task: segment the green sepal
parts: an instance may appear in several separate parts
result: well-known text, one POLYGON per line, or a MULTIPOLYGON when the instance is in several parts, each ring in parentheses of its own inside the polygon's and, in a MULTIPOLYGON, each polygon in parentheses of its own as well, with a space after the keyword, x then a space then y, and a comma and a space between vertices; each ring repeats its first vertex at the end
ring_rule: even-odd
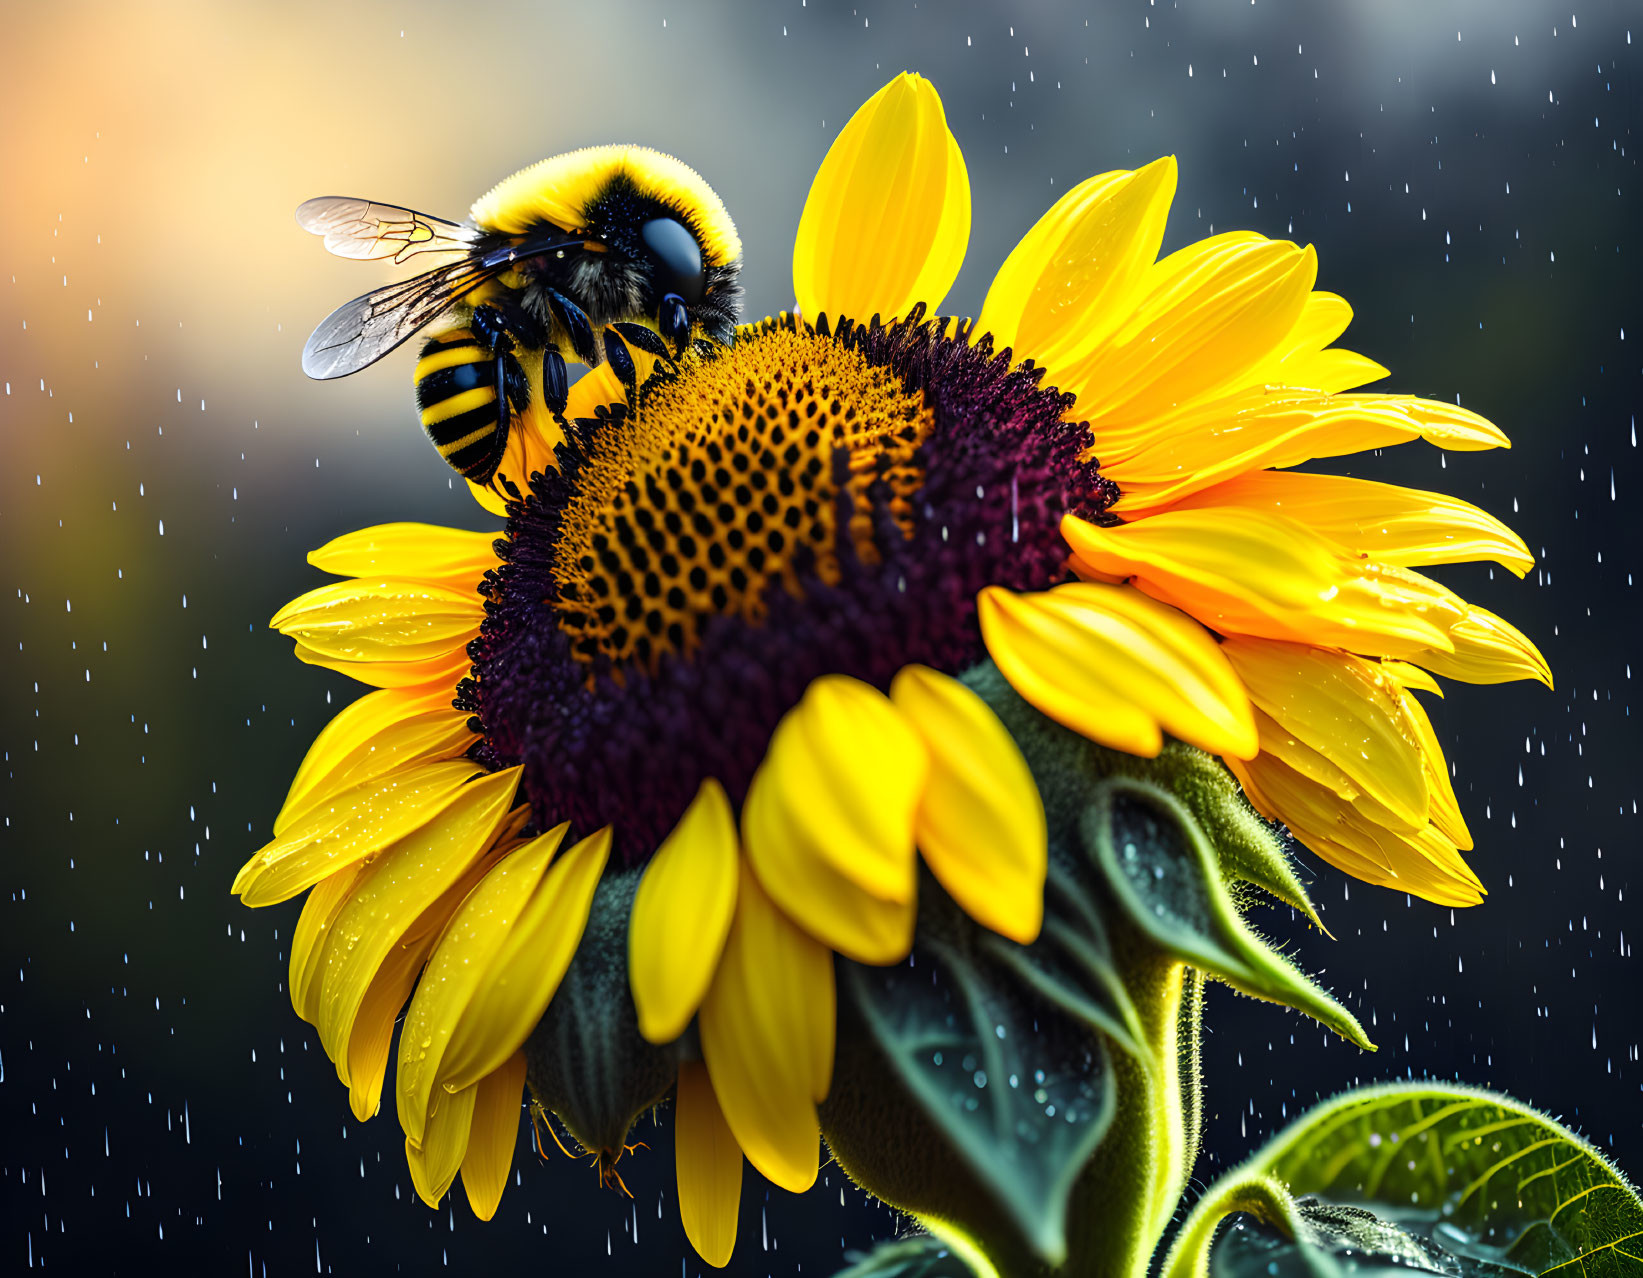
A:
POLYGON ((1085 886, 1056 861, 1049 864, 1044 924, 1039 939, 1027 947, 991 932, 982 932, 980 944, 1037 993, 1093 1029, 1102 1032, 1130 1054, 1141 1054, 1143 1031, 1138 1013, 1118 971, 1101 915, 1085 886))
POLYGON ((1296 909, 1322 930, 1323 926, 1277 833, 1250 807, 1238 784, 1219 759, 1177 739, 1167 739, 1156 758, 1144 758, 1099 745, 1049 719, 1021 697, 989 660, 963 673, 962 680, 987 703, 1018 743, 1034 772, 1052 831, 1079 819, 1092 783, 1108 776, 1125 776, 1151 781, 1168 789, 1188 807, 1215 849, 1223 877, 1252 884, 1296 909))
POLYGON ((953 945, 935 937, 922 937, 912 963, 885 968, 840 964, 849 999, 909 1102, 940 1141, 924 1175, 944 1182, 922 1203, 916 1193, 890 1201, 941 1218, 943 1200, 968 1205, 955 1218, 973 1218, 977 1196, 989 1202, 1020 1244, 1049 1266, 1059 1265, 1067 1254, 1067 1206, 1075 1184, 1111 1122, 1116 1100, 1110 1061, 1101 1036, 1056 1004, 1029 994, 1015 974, 981 947, 953 945))
POLYGON ((1376 1263, 1408 1268, 1407 1257, 1420 1254, 1432 1271, 1465 1275, 1579 1273, 1585 1278, 1635 1278, 1643 1272, 1643 1199, 1601 1153, 1554 1120, 1507 1096, 1452 1084, 1406 1083, 1363 1088, 1328 1101, 1299 1119, 1205 1196, 1184 1226, 1164 1272, 1165 1278, 1194 1278, 1216 1227, 1245 1184, 1262 1180, 1327 1202, 1295 1204, 1310 1233, 1278 1219, 1269 1219, 1295 1247, 1228 1245, 1226 1267, 1217 1244, 1211 1271, 1238 1278, 1243 1274, 1376 1272, 1376 1263), (1336 1205, 1375 1209, 1372 1224, 1336 1205), (1311 1270, 1292 1267, 1303 1250, 1311 1270), (1249 1268, 1230 1267, 1247 1253, 1249 1268), (1318 1268, 1323 1254, 1335 1268, 1318 1268))
POLYGON ((1251 808, 1235 778, 1218 759, 1180 741, 1169 740, 1156 759, 1130 764, 1127 773, 1163 785, 1190 810, 1216 852, 1224 879, 1252 884, 1300 912, 1320 930, 1328 934, 1294 869, 1294 864, 1273 828, 1251 808))
POLYGON ((1001 1274, 1058 1274, 1068 1259, 1115 1274, 1139 1273, 1171 1218, 1196 1153, 1202 1110, 1197 1060, 1205 977, 1305 1011, 1354 1042, 1368 1044, 1355 1018, 1246 928, 1238 912, 1254 883, 1316 918, 1288 864, 1279 838, 1254 814, 1219 760, 1174 741, 1155 760, 1108 750, 1046 718, 1019 698, 988 662, 963 675, 1016 738, 1044 802, 1049 846, 1043 932, 1026 947, 993 934, 966 915, 926 872, 920 876, 917 931, 909 964, 885 969, 839 962, 840 1029, 833 1091, 821 1111, 823 1132, 840 1165, 866 1190, 910 1213, 951 1245, 975 1246, 1001 1274), (969 1080, 976 1072, 1082 1081, 1099 1089, 1099 1106, 1079 1104, 1077 1130, 1061 1126, 1066 1098, 1022 1107, 1017 1096, 979 1095, 969 1080), (1142 874, 1131 873, 1114 843, 1133 846, 1142 874))
POLYGON ((1166 952, 1253 997, 1283 1004, 1305 1013, 1363 1049, 1375 1050, 1355 1017, 1246 926, 1222 882, 1217 856, 1193 815, 1179 799, 1150 781, 1114 776, 1096 790, 1080 821, 1084 843, 1131 922, 1166 952))
POLYGON ((664 1099, 676 1076, 679 1053, 687 1048, 687 1041, 658 1048, 641 1037, 627 973, 628 922, 641 871, 626 870, 605 875, 596 888, 583 938, 543 1017, 526 1042, 527 1082, 534 1097, 557 1116, 576 1140, 591 1152, 619 1153, 635 1120, 664 1099))

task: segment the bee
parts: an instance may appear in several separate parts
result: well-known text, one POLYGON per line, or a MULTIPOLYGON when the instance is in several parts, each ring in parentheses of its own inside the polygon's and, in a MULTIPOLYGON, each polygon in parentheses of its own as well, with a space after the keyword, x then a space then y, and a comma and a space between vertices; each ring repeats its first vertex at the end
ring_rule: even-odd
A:
POLYGON ((629 345, 671 365, 696 340, 732 344, 739 311, 740 238, 721 200, 694 170, 670 156, 636 145, 589 147, 539 162, 507 178, 473 204, 468 221, 461 224, 393 205, 352 197, 318 197, 300 205, 296 220, 341 258, 429 264, 429 269, 355 298, 325 317, 306 342, 301 363, 308 376, 322 380, 346 376, 372 364, 424 329, 430 329, 413 376, 422 425, 441 456, 464 477, 483 485, 493 482, 514 421, 531 407, 535 392, 564 430, 571 360, 592 367, 605 361, 631 391, 637 375, 629 345))

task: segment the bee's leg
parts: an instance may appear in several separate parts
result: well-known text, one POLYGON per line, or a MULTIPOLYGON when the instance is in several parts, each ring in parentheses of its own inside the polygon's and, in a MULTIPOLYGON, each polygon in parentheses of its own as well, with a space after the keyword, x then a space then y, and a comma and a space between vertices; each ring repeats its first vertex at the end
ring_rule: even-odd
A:
POLYGON ((507 308, 488 302, 475 307, 470 322, 470 328, 480 342, 489 348, 494 362, 494 382, 497 418, 494 444, 483 483, 505 498, 509 495, 498 487, 505 484, 515 499, 519 496, 517 487, 497 473, 505 455, 515 416, 527 411, 530 401, 530 381, 518 357, 519 348, 537 345, 544 339, 539 326, 519 308, 507 308))
MULTIPOLYGON (((497 409, 497 421, 490 453, 483 478, 477 480, 506 501, 507 494, 499 486, 506 482, 499 469, 505 455, 511 427, 511 417, 508 366, 514 359, 510 351, 498 352, 493 361, 495 380, 495 397, 497 409)), ((476 323, 475 329, 484 336, 476 323)))
POLYGON ((678 375, 679 369, 677 361, 667 353, 667 348, 661 337, 653 330, 643 325, 626 322, 616 322, 610 326, 626 342, 653 357, 654 362, 650 373, 639 388, 642 392, 656 382, 678 375))
POLYGON ((556 348, 550 347, 544 351, 542 377, 544 399, 558 426, 570 437, 570 428, 564 417, 564 412, 568 402, 569 381, 566 361, 556 348))
POLYGON ((514 348, 514 342, 509 321, 500 308, 490 303, 484 303, 474 308, 470 325, 475 334, 488 345, 493 353, 499 355, 514 348))
POLYGON ((637 371, 632 357, 619 333, 608 327, 604 333, 603 342, 605 357, 612 371, 626 389, 630 403, 637 397, 637 371))
POLYGON ((591 321, 583 310, 559 292, 549 289, 547 293, 550 308, 556 321, 568 339, 577 359, 589 367, 595 366, 599 361, 599 354, 591 321))
POLYGON ((529 381, 522 367, 517 365, 518 352, 539 350, 548 344, 548 335, 541 323, 522 307, 505 302, 485 302, 474 308, 470 327, 498 358, 511 352, 516 358, 513 404, 516 411, 523 412, 529 403, 529 381))
POLYGON ((626 322, 616 322, 610 326, 629 344, 676 369, 675 359, 668 352, 666 345, 655 331, 641 324, 626 322))
POLYGON ((663 338, 673 342, 676 358, 682 357, 689 343, 690 333, 690 322, 687 308, 682 298, 670 292, 661 299, 658 312, 658 328, 663 338))
POLYGON ((515 414, 522 414, 529 408, 531 400, 531 381, 517 350, 500 355, 498 362, 503 366, 503 384, 499 391, 505 389, 505 396, 515 414))

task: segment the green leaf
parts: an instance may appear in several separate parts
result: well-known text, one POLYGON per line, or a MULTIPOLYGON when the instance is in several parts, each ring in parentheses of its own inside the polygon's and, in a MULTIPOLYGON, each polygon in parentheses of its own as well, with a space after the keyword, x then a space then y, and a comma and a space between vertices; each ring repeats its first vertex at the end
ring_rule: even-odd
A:
POLYGON ((1643 1274, 1643 1200, 1598 1151, 1557 1122, 1512 1098, 1460 1086, 1402 1084, 1360 1090, 1321 1105, 1270 1143, 1257 1159, 1294 1192, 1316 1194, 1336 1201, 1416 1207, 1437 1215, 1433 1239, 1460 1255, 1465 1250, 1537 1275, 1563 1268, 1587 1278, 1643 1274))
POLYGON ((1085 845, 1131 922, 1167 952, 1254 997, 1285 1004, 1307 1014, 1358 1046, 1375 1050, 1354 1016, 1247 927, 1223 885, 1216 855, 1190 811, 1170 793, 1149 782, 1129 777, 1112 777, 1096 793, 1081 822, 1085 845))
POLYGON ((1015 973, 983 951, 923 936, 912 963, 885 968, 840 964, 848 993, 905 1094, 937 1136, 945 1157, 935 1158, 922 1174, 946 1181, 938 1190, 953 1203, 980 1197, 991 1202, 1022 1245, 1053 1266, 1066 1254, 1067 1207, 1072 1188, 1111 1122, 1115 1101, 1111 1067, 1101 1037, 1056 1004, 1031 994, 1015 973))
POLYGON ((1643 1273, 1643 1200, 1599 1152, 1554 1120, 1513 1099, 1460 1085, 1388 1084, 1347 1093, 1309 1112, 1207 1193, 1184 1225, 1163 1272, 1167 1278, 1392 1272, 1418 1269, 1463 1276, 1567 1273, 1573 1278, 1636 1278, 1643 1273), (1212 1263, 1205 1265, 1217 1224, 1229 1213, 1254 1210, 1277 1234, 1241 1229, 1215 1246, 1212 1263), (1303 1198, 1284 1211, 1274 1189, 1328 1200, 1303 1198), (1280 1205, 1270 1211, 1250 1207, 1252 1192, 1280 1205))
POLYGON ((974 1270, 945 1243, 931 1235, 919 1235, 881 1244, 865 1256, 846 1256, 855 1263, 837 1274, 835 1278, 975 1278, 974 1270))
POLYGON ((1386 1278, 1413 1273, 1441 1274, 1449 1278, 1513 1278, 1526 1272, 1472 1256, 1455 1256, 1437 1243, 1362 1208, 1321 1203, 1311 1198, 1293 1203, 1293 1220, 1283 1225, 1267 1227, 1239 1221, 1216 1246, 1210 1272, 1214 1278, 1343 1278, 1347 1275, 1386 1278))

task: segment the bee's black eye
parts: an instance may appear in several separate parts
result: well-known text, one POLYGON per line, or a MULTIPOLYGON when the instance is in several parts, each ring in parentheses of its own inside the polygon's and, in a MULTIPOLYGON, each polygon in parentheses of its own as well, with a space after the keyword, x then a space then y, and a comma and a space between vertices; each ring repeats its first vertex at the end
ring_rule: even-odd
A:
POLYGON ((705 276, 700 248, 691 232, 680 222, 671 218, 657 218, 646 222, 641 228, 641 238, 654 263, 656 270, 655 288, 658 293, 675 293, 688 304, 700 303, 705 291, 705 276))

